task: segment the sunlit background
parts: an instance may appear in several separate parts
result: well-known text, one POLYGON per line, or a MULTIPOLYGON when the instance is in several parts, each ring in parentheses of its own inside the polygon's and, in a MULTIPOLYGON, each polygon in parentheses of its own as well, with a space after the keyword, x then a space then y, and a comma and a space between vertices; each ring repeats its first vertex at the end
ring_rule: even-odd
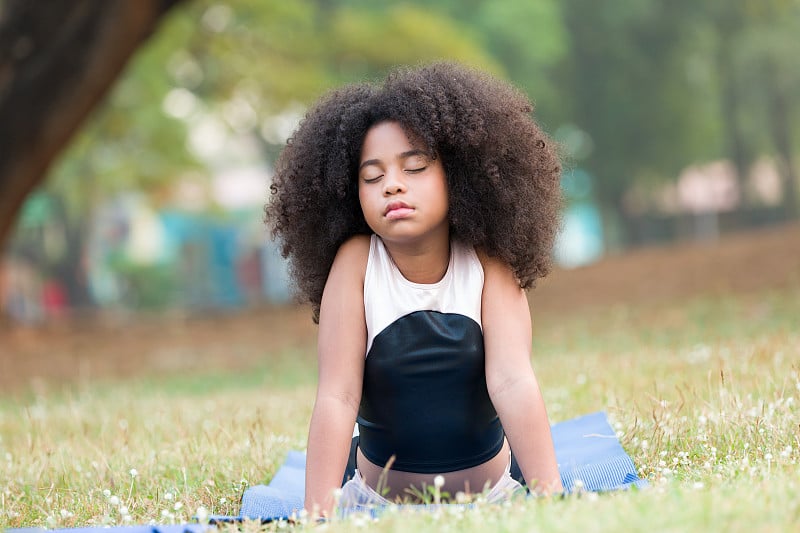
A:
POLYGON ((798 218, 798 153, 800 149, 800 63, 797 59, 800 10, 793 0, 632 0, 375 1, 359 0, 241 0, 229 3, 197 0, 177 5, 128 66, 114 88, 51 168, 47 181, 28 198, 0 260, 0 309, 11 324, 41 324, 76 315, 237 310, 289 302, 292 296, 284 262, 261 220, 275 158, 311 102, 326 90, 348 82, 380 78, 392 66, 446 58, 477 66, 513 82, 534 101, 536 119, 563 147, 565 170, 562 183, 567 202, 554 258, 560 268, 579 268, 628 249, 677 241, 713 242, 730 233, 798 218))

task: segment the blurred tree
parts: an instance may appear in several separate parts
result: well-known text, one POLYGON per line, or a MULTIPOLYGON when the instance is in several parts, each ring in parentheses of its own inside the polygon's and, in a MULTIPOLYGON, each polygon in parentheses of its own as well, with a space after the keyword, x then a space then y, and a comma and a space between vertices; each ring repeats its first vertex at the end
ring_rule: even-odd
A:
POLYGON ((578 127, 588 132, 594 148, 583 163, 597 177, 596 198, 603 213, 605 232, 612 248, 622 246, 627 242, 628 212, 624 201, 625 193, 633 182, 663 181, 674 176, 687 162, 714 152, 714 121, 710 120, 706 102, 694 97, 689 68, 693 57, 692 46, 697 38, 692 15, 696 4, 685 0, 667 2, 663 0, 610 0, 602 3, 570 0, 563 4, 565 21, 571 37, 569 54, 560 73, 559 82, 571 105, 570 114, 578 127))
POLYGON ((563 18, 561 3, 555 0, 504 0, 488 2, 465 2, 456 0, 445 0, 440 4, 452 16, 470 26, 479 35, 487 50, 503 67, 508 77, 514 84, 527 93, 536 106, 536 117, 545 128, 554 130, 558 125, 568 121, 567 104, 564 98, 565 93, 553 75, 555 68, 564 61, 570 44, 563 18))
POLYGON ((746 195, 745 179, 747 175, 747 170, 756 155, 755 143, 747 141, 747 137, 742 123, 746 109, 743 103, 742 87, 737 75, 735 56, 736 44, 739 36, 747 23, 745 2, 741 0, 714 0, 706 5, 705 15, 712 30, 714 30, 717 37, 715 59, 716 72, 718 80, 720 111, 719 118, 723 128, 722 134, 724 145, 724 154, 733 162, 741 190, 746 195))
POLYGON ((800 93, 800 64, 796 59, 797 36, 800 31, 800 5, 794 0, 710 0, 696 6, 688 19, 702 39, 696 39, 693 54, 696 60, 692 68, 696 89, 708 94, 716 105, 716 113, 707 120, 718 125, 717 137, 719 145, 711 155, 729 159, 734 165, 744 208, 752 208, 755 202, 750 196, 748 180, 753 162, 764 154, 773 154, 782 177, 787 214, 797 215, 797 172, 792 154, 798 149, 793 140, 792 124, 799 111, 794 95, 800 93))
POLYGON ((102 97, 134 51, 153 30, 161 16, 178 0, 143 0, 138 2, 95 0, 79 0, 74 2, 6 0, 0 5, 0 145, 3 151, 0 161, 0 246, 4 243, 24 199, 42 180, 50 164, 91 110, 102 97))
POLYGON ((243 0, 230 4, 204 0, 190 5, 180 23, 192 25, 194 29, 184 46, 174 52, 170 60, 174 84, 191 92, 208 112, 220 116, 231 133, 248 136, 260 145, 267 159, 274 159, 285 140, 285 131, 275 132, 276 127, 299 117, 304 107, 326 90, 345 83, 377 78, 393 66, 449 58, 497 71, 501 68, 481 47, 471 32, 445 16, 431 14, 427 9, 408 4, 380 6, 351 1, 298 0, 292 3, 275 0, 243 0))
MULTIPOLYGON (((74 138, 55 166, 43 188, 60 208, 52 212, 64 229, 65 251, 50 268, 69 284, 72 302, 86 301, 82 256, 89 218, 97 205, 124 190, 142 190, 161 200, 172 182, 191 169, 200 169, 200 176, 212 174, 213 154, 190 140, 212 122, 215 135, 249 139, 260 147, 265 164, 277 154, 293 121, 298 120, 304 106, 330 86, 380 75, 393 65, 448 57, 497 71, 501 69, 474 39, 474 35, 444 15, 431 15, 424 8, 407 5, 393 7, 357 9, 347 3, 330 3, 313 1, 241 0, 235 3, 197 0, 172 11, 158 33, 140 50, 107 99, 74 138)), ((36 232, 21 237, 36 238, 36 232)))
POLYGON ((743 192, 748 190, 744 182, 754 158, 763 153, 772 153, 782 178, 784 209, 789 216, 798 216, 798 173, 794 155, 798 148, 792 127, 799 118, 800 109, 796 97, 800 92, 800 63, 797 59, 797 37, 800 33, 800 3, 792 0, 736 0, 723 3, 712 3, 714 19, 720 31, 720 55, 726 58, 720 65, 720 70, 728 69, 721 77, 726 82, 722 92, 731 92, 737 95, 741 109, 732 109, 733 117, 724 116, 724 120, 731 120, 730 144, 732 159, 736 161, 743 192), (742 122, 733 122, 738 117, 742 122))
MULTIPOLYGON (((162 101, 172 86, 164 68, 165 58, 184 43, 187 36, 173 31, 160 31, 139 51, 106 99, 100 103, 84 126, 78 130, 55 163, 40 190, 53 199, 52 219, 47 222, 59 228, 64 242, 61 254, 40 254, 35 262, 64 284, 71 306, 83 306, 91 303, 87 291, 84 254, 91 218, 99 204, 119 193, 133 189, 157 195, 176 174, 200 166, 186 148, 186 124, 162 112, 162 101)), ((23 235, 17 235, 11 245, 36 250, 37 243, 19 243, 23 235)), ((177 10, 172 12, 163 28, 180 15, 177 10)))

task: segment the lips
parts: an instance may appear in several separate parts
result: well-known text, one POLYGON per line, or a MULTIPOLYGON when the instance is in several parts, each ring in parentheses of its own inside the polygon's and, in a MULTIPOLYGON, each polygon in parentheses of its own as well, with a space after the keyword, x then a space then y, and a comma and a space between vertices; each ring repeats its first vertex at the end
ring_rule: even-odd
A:
POLYGON ((388 204, 384 212, 384 216, 388 219, 397 219, 406 217, 415 210, 403 202, 395 201, 388 204))

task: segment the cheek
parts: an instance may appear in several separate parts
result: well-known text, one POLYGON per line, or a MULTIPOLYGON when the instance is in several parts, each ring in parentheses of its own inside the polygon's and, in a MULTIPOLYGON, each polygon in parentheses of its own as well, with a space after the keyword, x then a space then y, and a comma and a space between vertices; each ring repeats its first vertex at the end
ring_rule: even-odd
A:
POLYGON ((369 217, 370 211, 369 206, 370 208, 370 199, 368 194, 363 187, 359 186, 358 195, 359 200, 359 204, 361 208, 361 210, 365 217, 369 217))
POLYGON ((440 200, 445 206, 449 206, 449 189, 446 177, 443 174, 441 180, 437 184, 437 188, 436 193, 440 200))

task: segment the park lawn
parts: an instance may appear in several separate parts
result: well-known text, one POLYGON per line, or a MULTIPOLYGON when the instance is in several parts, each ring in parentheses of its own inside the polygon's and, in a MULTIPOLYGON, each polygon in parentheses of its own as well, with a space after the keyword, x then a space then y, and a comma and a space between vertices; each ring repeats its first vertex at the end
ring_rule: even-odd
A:
MULTIPOLYGON (((617 531, 621 529, 668 531, 792 531, 800 521, 800 287, 741 295, 717 295, 656 306, 620 306, 557 317, 534 317, 534 364, 553 422, 600 410, 606 411, 649 489, 604 495, 578 494, 563 499, 514 501, 502 506, 481 505, 466 511, 452 507, 433 513, 386 512, 375 524, 357 516, 325 525, 329 531, 344 531, 365 525, 377 531, 407 531, 414 528, 462 531, 617 531)), ((315 367, 313 350, 297 348, 261 356, 263 363, 245 372, 208 374, 158 375, 57 386, 49 383, 0 396, 0 525, 7 527, 71 527, 108 524, 189 522, 200 508, 212 514, 238 514, 239 500, 246 486, 268 482, 290 449, 303 448, 314 394, 315 367)), ((286 528, 285 523, 263 526, 267 529, 286 528)))

